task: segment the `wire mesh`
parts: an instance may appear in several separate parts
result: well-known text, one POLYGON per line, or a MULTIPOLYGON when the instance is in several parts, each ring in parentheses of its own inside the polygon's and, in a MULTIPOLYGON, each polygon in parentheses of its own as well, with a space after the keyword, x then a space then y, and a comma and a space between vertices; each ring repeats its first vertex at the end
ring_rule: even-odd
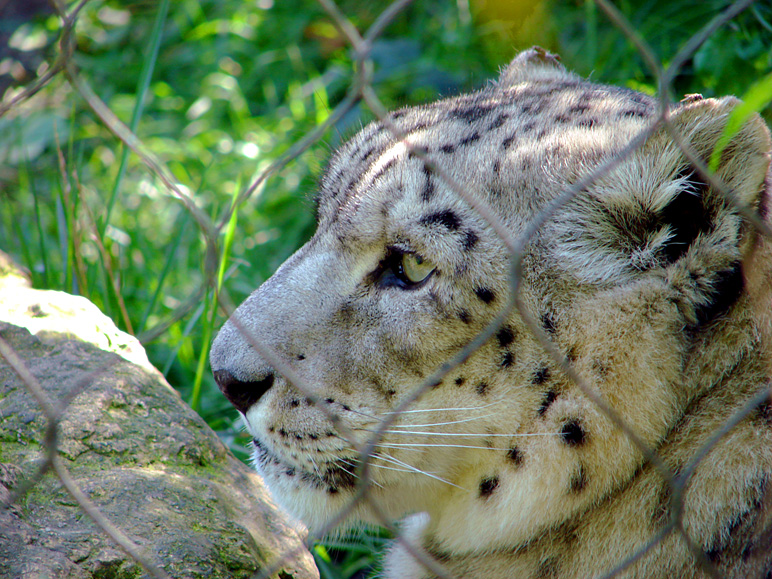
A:
MULTIPOLYGON (((685 470, 674 473, 594 388, 586 384, 520 298, 522 272, 525 249, 546 221, 585 189, 611 171, 641 147, 655 130, 664 127, 678 144, 686 158, 712 189, 721 193, 761 235, 772 237, 772 233, 753 210, 737 205, 732 192, 687 145, 669 119, 674 81, 705 41, 754 3, 750 0, 740 0, 729 5, 684 44, 665 67, 650 46, 618 8, 606 0, 595 0, 596 7, 624 34, 657 81, 659 110, 649 126, 613 157, 576 182, 538 215, 515 237, 490 206, 470 194, 464 184, 456 181, 431 154, 419 147, 408 146, 409 152, 482 218, 508 249, 511 297, 485 329, 424 381, 423 385, 406 397, 381 423, 365 444, 357 444, 343 421, 308 387, 288 362, 244 328, 244 337, 259 355, 319 409, 360 454, 357 489, 349 503, 322 531, 331 531, 361 502, 366 502, 382 524, 396 535, 396 540, 430 572, 443 579, 454 577, 443 562, 420 546, 400 538, 396 522, 388 518, 371 494, 372 457, 384 434, 411 405, 491 339, 516 312, 553 361, 601 412, 633 443, 669 486, 671 500, 669 520, 638 553, 621 561, 603 577, 616 577, 666 538, 676 535, 688 548, 706 576, 716 577, 720 574, 699 545, 698 538, 690 536, 683 524, 683 499, 692 473, 716 443, 752 412, 769 401, 769 391, 758 392, 698 450, 685 470)), ((199 288, 167 319, 144 333, 152 337, 189 313, 207 292, 217 292, 221 309, 229 318, 236 309, 222 283, 221 240, 234 213, 256 194, 265 183, 315 143, 363 102, 396 139, 407 143, 401 130, 392 122, 374 87, 373 47, 395 18, 411 4, 411 0, 397 0, 387 5, 363 35, 332 0, 317 0, 354 54, 352 80, 345 96, 318 127, 290 146, 282 157, 262 170, 214 220, 204 212, 157 154, 124 124, 100 98, 79 71, 74 56, 78 50, 74 32, 80 13, 89 0, 82 0, 71 8, 57 2, 56 9, 60 20, 58 54, 45 73, 26 88, 0 104, 0 115, 20 106, 57 76, 62 74, 108 130, 140 159, 152 176, 162 182, 168 195, 178 200, 193 219, 204 245, 204 274, 199 288)), ((18 486, 9 503, 17 502, 48 470, 53 470, 76 502, 100 529, 155 578, 168 576, 115 522, 111 522, 75 483, 59 455, 56 436, 60 418, 67 412, 67 400, 51 400, 9 345, 0 338, 0 354, 15 371, 38 402, 48 422, 44 446, 45 456, 38 476, 18 486)), ((469 4, 459 0, 459 17, 469 19, 469 4)), ((281 560, 274 568, 263 570, 258 577, 269 577, 281 569, 281 560)), ((109 272, 113 282, 119 278, 118 272, 109 272)), ((115 282, 114 290, 120 298, 120 285, 115 282)), ((96 221, 90 216, 91 227, 97 229, 96 221)), ((124 310, 122 315, 128 325, 128 315, 124 310)), ((238 327, 238 318, 231 318, 238 327)))

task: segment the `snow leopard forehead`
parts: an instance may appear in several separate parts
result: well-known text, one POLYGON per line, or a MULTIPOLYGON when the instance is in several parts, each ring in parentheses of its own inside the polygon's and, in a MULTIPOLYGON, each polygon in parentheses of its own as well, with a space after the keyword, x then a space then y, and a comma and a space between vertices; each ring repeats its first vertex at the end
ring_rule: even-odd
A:
POLYGON ((554 68, 547 80, 538 83, 517 78, 510 80, 522 82, 505 83, 506 77, 477 92, 394 112, 382 121, 373 122, 337 151, 321 181, 318 196, 320 225, 327 219, 345 217, 372 197, 388 192, 389 204, 408 196, 407 203, 435 204, 440 196, 455 196, 453 186, 431 170, 434 163, 460 187, 497 208, 504 218, 532 214, 588 169, 614 154, 657 115, 657 101, 640 93, 615 87, 592 84, 565 70, 554 68))

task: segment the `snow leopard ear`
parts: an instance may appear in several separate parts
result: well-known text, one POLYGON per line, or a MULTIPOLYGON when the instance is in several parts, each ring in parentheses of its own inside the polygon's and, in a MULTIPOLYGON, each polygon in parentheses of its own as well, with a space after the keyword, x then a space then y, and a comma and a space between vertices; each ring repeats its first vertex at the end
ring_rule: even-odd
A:
POLYGON ((669 228, 668 237, 661 248, 660 255, 668 264, 677 261, 690 250, 699 237, 716 247, 726 245, 726 252, 740 252, 744 237, 743 221, 739 216, 740 206, 763 214, 766 210, 765 201, 769 186, 765 179, 769 168, 772 143, 769 130, 759 115, 753 114, 724 145, 714 174, 725 186, 724 191, 715 190, 683 153, 682 145, 690 150, 707 167, 715 149, 721 143, 730 118, 742 103, 737 98, 704 99, 694 94, 672 110, 669 119, 670 127, 661 126, 647 141, 635 157, 641 173, 654 176, 655 182, 637 187, 629 178, 626 187, 629 199, 650 207, 656 217, 655 226, 665 225, 669 228), (647 200, 647 189, 653 192, 647 200))
POLYGON ((769 131, 759 116, 754 115, 742 125, 723 150, 715 174, 726 186, 726 192, 715 190, 686 157, 678 142, 687 145, 706 166, 733 112, 741 103, 733 98, 703 100, 694 98, 673 109, 670 116, 671 130, 681 137, 677 140, 666 127, 659 127, 639 149, 617 167, 595 181, 584 196, 579 196, 554 223, 559 236, 567 241, 560 246, 560 260, 573 264, 580 277, 590 282, 629 281, 652 272, 657 276, 665 275, 671 284, 683 297, 683 309, 689 323, 696 326, 711 320, 731 306, 744 288, 743 261, 756 236, 748 235, 752 230, 738 210, 737 205, 745 206, 765 219, 772 184, 768 172, 772 147, 769 131), (732 195, 737 204, 727 201, 727 195, 732 195))
MULTIPOLYGON (((730 116, 742 104, 737 98, 705 99, 692 97, 673 109, 669 117, 670 127, 660 126, 630 159, 593 186, 593 196, 598 204, 596 234, 606 239, 605 246, 609 247, 611 241, 627 255, 633 268, 640 271, 675 263, 698 245, 737 256, 747 241, 740 206, 765 216, 770 184, 766 179, 772 147, 769 130, 759 115, 753 114, 725 144, 714 174, 725 186, 723 191, 714 189, 701 172, 697 170, 684 153, 682 147, 687 148, 706 166, 726 129, 730 116)), ((703 263, 704 268, 716 268, 716 263, 703 263)))
MULTIPOLYGON (((716 170, 716 174, 739 204, 758 211, 762 202, 765 177, 769 168, 772 143, 769 130, 760 115, 753 113, 725 145, 716 170)), ((672 111, 670 118, 672 128, 707 166, 716 147, 722 142, 722 137, 731 116, 743 103, 732 96, 716 99, 702 99, 697 95, 691 95, 672 111)), ((671 152, 680 153, 679 147, 670 131, 663 127, 648 141, 656 153, 658 147, 664 156, 671 152)), ((714 192, 703 183, 702 187, 708 196, 720 196, 721 192, 714 192)), ((708 197, 705 202, 712 203, 708 197)))
POLYGON ((568 72, 560 62, 559 56, 535 45, 531 48, 521 52, 504 68, 497 82, 498 86, 504 88, 527 82, 546 82, 564 79, 577 78, 574 74, 568 72))
POLYGON ((683 310, 690 325, 697 327, 712 320, 730 308, 743 291, 746 277, 743 264, 756 237, 752 229, 741 215, 740 208, 746 208, 765 220, 772 187, 770 179, 770 158, 772 143, 769 130, 759 115, 754 114, 743 123, 721 151, 715 174, 725 186, 725 191, 715 190, 687 160, 678 141, 691 148, 704 164, 708 165, 716 147, 721 146, 730 118, 742 103, 733 97, 717 99, 691 98, 673 110, 670 119, 673 133, 665 127, 660 128, 644 146, 642 153, 649 156, 649 163, 657 163, 671 170, 673 177, 660 188, 665 194, 658 221, 668 226, 669 232, 660 254, 665 264, 670 264, 668 278, 673 287, 679 290, 683 297, 683 310))

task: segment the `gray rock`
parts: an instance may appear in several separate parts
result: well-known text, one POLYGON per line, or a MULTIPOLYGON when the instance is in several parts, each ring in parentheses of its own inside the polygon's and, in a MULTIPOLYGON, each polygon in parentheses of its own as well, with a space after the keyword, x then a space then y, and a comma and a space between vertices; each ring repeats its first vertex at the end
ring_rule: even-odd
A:
MULTIPOLYGON (((88 300, 59 292, 33 290, 0 253, 0 335, 36 378, 55 412, 61 412, 56 433, 58 460, 104 517, 131 539, 151 563, 170 577, 246 578, 271 569, 274 579, 318 578, 318 573, 298 531, 273 504, 258 476, 231 454, 199 416, 183 402, 158 371, 150 365, 139 342, 120 331, 88 300)), ((5 357, 0 356, 0 578, 133 578, 151 576, 134 558, 128 555, 83 510, 50 467, 38 481, 35 476, 45 462, 47 419, 42 407, 5 357), (20 489, 37 480, 19 500, 20 489)))

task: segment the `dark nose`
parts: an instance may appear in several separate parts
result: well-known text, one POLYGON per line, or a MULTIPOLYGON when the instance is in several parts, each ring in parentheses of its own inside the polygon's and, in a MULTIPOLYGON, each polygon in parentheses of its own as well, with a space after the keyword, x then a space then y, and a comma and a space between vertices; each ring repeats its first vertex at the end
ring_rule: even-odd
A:
POLYGON ((227 370, 222 369, 214 371, 214 378, 221 391, 233 406, 242 413, 246 413, 248 409, 264 395, 271 387, 276 376, 271 372, 263 379, 255 381, 242 381, 238 379, 227 370))

